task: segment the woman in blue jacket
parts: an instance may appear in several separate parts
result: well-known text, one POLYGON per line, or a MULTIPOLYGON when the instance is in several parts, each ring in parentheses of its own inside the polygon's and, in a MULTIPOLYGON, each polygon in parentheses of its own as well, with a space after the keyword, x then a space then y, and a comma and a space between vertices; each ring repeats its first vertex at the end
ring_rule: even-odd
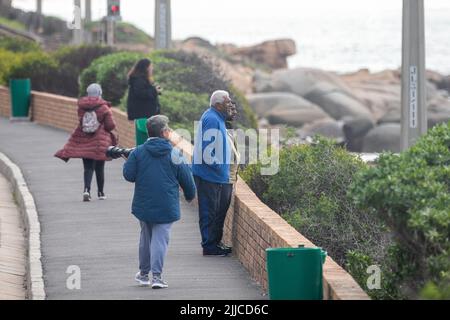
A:
POLYGON ((166 288, 167 284, 161 277, 164 261, 168 246, 170 231, 172 224, 180 219, 179 186, 183 189, 185 200, 192 201, 195 197, 196 190, 193 177, 190 169, 182 157, 180 151, 172 146, 169 141, 171 130, 168 126, 169 119, 165 116, 157 115, 147 120, 147 127, 149 138, 144 144, 139 146, 132 152, 124 165, 123 172, 124 177, 127 181, 135 183, 135 188, 132 206, 132 214, 140 221, 141 231, 139 250, 139 271, 134 278, 142 285, 150 285, 154 288, 166 288), (152 273, 152 281, 149 277, 150 272, 152 273))

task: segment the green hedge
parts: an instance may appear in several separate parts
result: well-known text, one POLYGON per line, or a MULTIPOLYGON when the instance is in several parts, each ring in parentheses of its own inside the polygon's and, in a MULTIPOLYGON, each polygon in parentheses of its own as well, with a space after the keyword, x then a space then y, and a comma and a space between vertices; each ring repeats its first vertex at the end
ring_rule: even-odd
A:
MULTIPOLYGON (((160 98, 161 112, 171 117, 173 128, 184 128, 193 131, 193 122, 200 119, 202 112, 208 107, 209 101, 208 97, 215 90, 220 88, 229 91, 233 97, 238 102, 239 114, 237 121, 240 127, 256 127, 256 120, 244 96, 227 82, 223 80, 222 75, 214 69, 213 65, 194 54, 178 51, 154 51, 148 56, 154 65, 154 80, 165 90, 160 98)), ((80 94, 84 94, 86 86, 93 82, 97 82, 102 85, 105 99, 112 101, 114 105, 120 105, 122 109, 126 111, 126 96, 127 84, 126 77, 127 73, 136 62, 146 55, 135 53, 118 53, 97 59, 83 73, 81 77, 81 89, 80 94)))
MULTIPOLYGON (((272 176, 261 176, 261 164, 251 164, 240 174, 253 190, 264 202, 316 245, 325 249, 332 258, 343 267, 347 269, 349 261, 355 263, 354 252, 365 256, 373 262, 384 261, 390 242, 388 231, 381 221, 370 210, 358 208, 347 192, 357 173, 367 168, 366 164, 340 147, 332 141, 317 137, 315 143, 311 145, 301 145, 286 147, 280 150, 279 172, 272 176)), ((354 268, 349 271, 364 289, 373 297, 386 298, 392 295, 386 290, 372 292, 367 290, 366 281, 368 277, 367 273, 361 274, 359 268, 354 268)))
POLYGON ((83 71, 80 77, 80 95, 85 95, 86 89, 93 82, 99 83, 102 87, 103 91, 103 97, 114 105, 118 106, 126 92, 128 86, 127 77, 128 72, 132 67, 143 55, 138 53, 126 52, 120 52, 101 57, 93 61, 89 67, 83 71))
POLYGON ((35 42, 27 40, 22 40, 22 39, 3 36, 0 35, 0 48, 3 49, 14 52, 19 53, 23 53, 36 51, 40 51, 41 49, 40 45, 35 42))
POLYGON ((19 78, 30 78, 31 80, 33 90, 50 92, 53 93, 59 93, 58 89, 61 84, 59 77, 59 70, 57 62, 52 57, 45 53, 40 51, 35 52, 31 52, 23 54, 20 59, 20 63, 13 65, 5 77, 8 79, 19 78))
POLYGON ((396 281, 404 296, 411 298, 418 298, 421 292, 423 298, 450 298, 450 137, 450 123, 434 127, 409 150, 398 155, 388 153, 381 156, 375 167, 363 170, 357 176, 351 190, 356 202, 362 207, 370 207, 391 228, 398 244, 398 254, 394 255, 389 267, 398 271, 396 281))

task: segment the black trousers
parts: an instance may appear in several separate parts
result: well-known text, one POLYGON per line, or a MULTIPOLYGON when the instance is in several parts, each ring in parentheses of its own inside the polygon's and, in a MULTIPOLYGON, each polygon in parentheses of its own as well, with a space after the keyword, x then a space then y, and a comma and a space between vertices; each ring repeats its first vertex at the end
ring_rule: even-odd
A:
POLYGON ((232 184, 218 184, 207 181, 197 176, 194 176, 197 189, 199 209, 199 225, 202 238, 202 246, 204 249, 213 250, 222 241, 224 224, 227 212, 230 206, 232 198, 233 186, 232 184))
POLYGON ((98 192, 99 192, 103 193, 104 185, 104 171, 105 161, 99 161, 91 159, 84 159, 83 157, 84 175, 84 188, 90 192, 93 175, 93 174, 95 170, 97 184, 98 188, 98 192))

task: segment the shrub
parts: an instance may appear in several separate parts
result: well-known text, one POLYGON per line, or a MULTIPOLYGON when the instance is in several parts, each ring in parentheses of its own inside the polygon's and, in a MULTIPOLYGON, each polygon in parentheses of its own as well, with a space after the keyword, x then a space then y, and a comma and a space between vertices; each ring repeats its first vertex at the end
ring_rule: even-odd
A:
POLYGON ((15 38, 10 37, 0 36, 0 48, 10 51, 18 53, 23 53, 36 51, 40 51, 41 47, 37 43, 32 41, 15 38))
POLYGON ((94 60, 103 56, 111 54, 116 52, 115 48, 106 46, 98 45, 82 45, 80 46, 69 46, 63 47, 54 53, 55 58, 61 66, 69 66, 73 68, 78 73, 85 69, 89 67, 94 60))
POLYGON ((0 49, 0 84, 3 85, 7 85, 8 83, 10 71, 13 67, 19 64, 21 60, 21 55, 13 52, 2 49, 0 49))
POLYGON ((229 91, 231 96, 238 104, 238 113, 237 123, 243 127, 257 128, 256 119, 245 97, 227 81, 224 75, 220 71, 219 67, 205 57, 200 57, 193 53, 189 53, 182 51, 157 51, 152 53, 150 59, 155 62, 155 79, 163 88, 173 91, 184 91, 196 94, 205 94, 209 95, 216 90, 221 89, 229 91))
POLYGON ((374 168, 367 168, 358 174, 351 189, 353 197, 361 207, 368 207, 374 210, 392 230, 400 251, 394 262, 397 269, 402 270, 403 277, 399 281, 399 285, 406 296, 413 298, 419 297, 421 290, 424 297, 429 296, 433 297, 440 296, 450 298, 450 239, 450 124, 443 124, 432 129, 409 150, 398 155, 388 153, 381 156, 374 168))
MULTIPOLYGON (((366 168, 366 164, 342 148, 335 145, 332 141, 317 137, 315 143, 311 145, 300 145, 283 148, 280 153, 279 173, 272 176, 262 176, 260 172, 260 164, 249 165, 241 175, 258 196, 270 207, 279 214, 289 223, 318 246, 323 247, 336 262, 345 268, 350 259, 354 257, 349 253, 357 251, 358 257, 363 257, 371 262, 378 262, 383 260, 390 241, 388 231, 377 217, 368 210, 357 208, 352 199, 348 197, 347 191, 357 172, 366 168)), ((350 269, 358 274, 360 285, 365 288, 368 275, 363 276, 359 268, 354 267, 350 269)), ((351 259, 352 267, 355 263, 355 259, 351 259)))
MULTIPOLYGON (((164 89, 164 94, 160 97, 161 107, 161 112, 170 116, 174 127, 191 128, 194 120, 198 120, 204 110, 208 108, 208 98, 211 93, 218 89, 228 90, 238 103, 239 115, 237 122, 243 127, 256 126, 256 120, 244 96, 223 79, 221 74, 208 62, 194 54, 178 51, 154 51, 148 56, 154 65, 154 81, 164 89)), ((137 60, 145 56, 137 53, 117 53, 96 60, 83 73, 81 77, 81 93, 84 94, 85 89, 89 83, 98 82, 102 85, 105 99, 112 101, 115 105, 120 105, 122 109, 126 111, 126 97, 127 81, 126 77, 128 72, 137 60)))
POLYGON ((55 60, 51 58, 48 54, 39 51, 37 52, 31 52, 23 54, 18 64, 12 66, 9 71, 5 76, 7 79, 16 78, 30 78, 33 90, 50 92, 53 93, 59 93, 58 88, 62 87, 58 76, 58 65, 55 60))
POLYGON ((80 95, 84 95, 89 84, 96 82, 102 86, 103 92, 103 97, 114 105, 119 105, 126 92, 128 86, 127 79, 127 75, 129 71, 136 62, 138 60, 144 56, 142 54, 129 52, 121 52, 105 56, 94 60, 90 67, 83 71, 80 78, 80 95))
POLYGON ((60 49, 53 55, 59 64, 59 76, 64 85, 64 89, 58 93, 73 97, 77 97, 80 90, 79 87, 79 77, 82 71, 88 67, 92 62, 94 60, 105 55, 115 52, 115 49, 111 47, 96 45, 85 45, 81 46, 74 46, 64 47, 60 49))
POLYGON ((192 139, 194 136, 194 121, 198 121, 205 110, 205 107, 208 103, 209 96, 206 94, 196 94, 187 92, 169 91, 165 91, 163 95, 160 98, 161 109, 163 114, 167 115, 173 124, 171 128, 176 129, 180 128, 188 130, 191 134, 192 139))

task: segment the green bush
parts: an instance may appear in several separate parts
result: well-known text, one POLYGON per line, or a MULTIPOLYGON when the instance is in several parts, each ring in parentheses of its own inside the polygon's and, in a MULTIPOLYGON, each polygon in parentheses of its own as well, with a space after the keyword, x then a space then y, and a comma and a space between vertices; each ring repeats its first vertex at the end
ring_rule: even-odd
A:
MULTIPOLYGON (((223 79, 221 74, 209 63, 196 55, 180 51, 154 51, 148 56, 154 65, 154 80, 165 90, 160 98, 161 112, 171 118, 173 128, 187 128, 192 132, 193 120, 199 120, 201 115, 208 107, 209 101, 208 97, 214 90, 221 89, 228 90, 238 103, 239 116, 237 120, 240 127, 256 127, 256 120, 244 96, 223 79)), ((97 59, 82 73, 80 94, 84 94, 86 86, 95 81, 102 85, 105 99, 112 101, 116 105, 120 105, 121 109, 126 110, 126 97, 127 81, 126 77, 129 70, 144 55, 136 53, 130 53, 122 52, 97 59)))
POLYGON ((59 71, 57 62, 44 52, 36 51, 38 52, 31 52, 23 54, 18 64, 12 66, 9 71, 5 76, 6 79, 17 78, 17 79, 24 78, 31 78, 32 89, 38 91, 44 91, 54 93, 58 93, 62 83, 58 77, 59 71))
POLYGON ((0 85, 7 85, 8 83, 10 71, 13 67, 19 64, 20 64, 22 55, 9 51, 0 48, 0 85))
POLYGON ((35 42, 27 40, 22 40, 22 39, 3 36, 0 36, 0 48, 3 49, 14 52, 19 53, 24 53, 28 52, 41 51, 41 47, 35 42))
POLYGON ((115 49, 111 47, 96 45, 84 45, 82 46, 70 46, 59 49, 53 56, 59 64, 59 76, 64 85, 64 90, 61 90, 60 94, 73 97, 77 97, 79 93, 79 77, 82 71, 88 67, 95 59, 115 52, 115 49))
POLYGON ((172 126, 174 130, 180 128, 188 130, 191 134, 192 139, 194 136, 194 121, 198 121, 205 109, 205 105, 208 105, 209 96, 206 94, 196 94, 187 92, 169 91, 165 91, 163 95, 160 96, 161 109, 165 115, 167 115, 173 124, 172 126))
MULTIPOLYGON (((388 231, 377 217, 367 210, 357 208, 353 201, 347 194, 348 188, 357 173, 366 168, 366 164, 329 140, 318 138, 313 145, 301 145, 286 147, 280 150, 279 174, 271 176, 262 176, 260 172, 261 164, 250 164, 241 175, 253 190, 264 202, 316 245, 324 248, 335 261, 345 268, 351 252, 356 252, 367 260, 378 263, 383 260, 390 242, 388 231)), ((363 276, 359 268, 351 268, 359 276, 359 282, 362 288, 366 289, 366 280, 368 275, 363 276)))
POLYGON ((101 57, 93 61, 93 63, 88 68, 83 71, 80 77, 80 95, 84 95, 89 84, 96 82, 102 86, 103 92, 103 97, 114 105, 119 105, 126 92, 128 86, 127 75, 132 66, 144 55, 138 53, 128 52, 120 52, 101 57))
MULTIPOLYGON (((151 54, 150 59, 155 62, 155 81, 167 90, 183 92, 188 92, 196 94, 205 94, 209 95, 216 90, 221 89, 229 91, 231 96, 238 104, 238 113, 237 123, 242 127, 246 128, 250 127, 257 128, 256 119, 245 97, 227 81, 225 76, 221 73, 219 68, 211 61, 201 57, 193 53, 189 53, 182 51, 156 51, 151 54)), ((204 109, 208 108, 207 104, 204 109)))
POLYGON ((421 290, 424 297, 440 297, 450 298, 450 242, 449 238, 450 232, 450 124, 443 124, 432 129, 409 150, 398 155, 388 153, 381 156, 375 167, 365 169, 358 174, 351 188, 351 193, 360 207, 367 207, 375 211, 391 229, 399 248, 399 253, 394 262, 397 269, 402 270, 403 275, 399 280, 398 285, 406 296, 410 298, 416 298, 420 296, 421 290))

